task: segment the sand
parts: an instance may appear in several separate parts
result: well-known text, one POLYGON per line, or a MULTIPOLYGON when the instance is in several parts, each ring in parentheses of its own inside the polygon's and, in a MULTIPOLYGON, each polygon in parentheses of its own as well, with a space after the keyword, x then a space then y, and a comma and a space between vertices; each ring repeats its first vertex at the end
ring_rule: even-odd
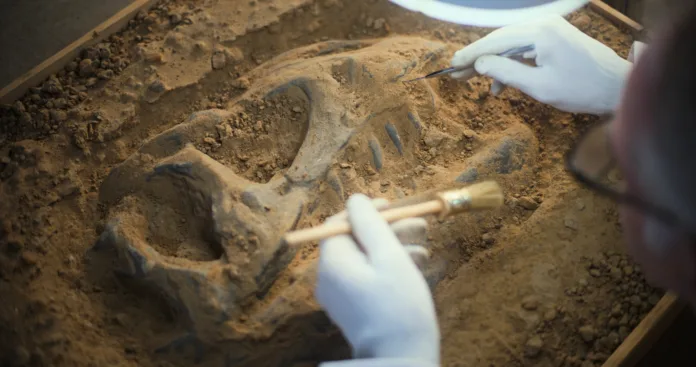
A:
MULTIPOLYGON (((279 239, 285 231, 317 224, 340 210, 352 192, 395 200, 455 182, 468 183, 494 178, 506 189, 503 209, 431 222, 428 245, 433 253, 425 273, 434 293, 442 331, 443 361, 446 366, 600 366, 662 294, 645 283, 639 268, 624 255, 615 205, 576 185, 563 169, 563 155, 579 133, 597 120, 592 116, 566 114, 540 104, 509 88, 498 96, 489 95, 490 80, 479 76, 465 83, 443 78, 406 84, 402 81, 446 66, 453 52, 489 32, 434 21, 381 1, 167 1, 134 19, 126 30, 95 47, 0 113, 0 233, 1 361, 5 365, 126 366, 311 366, 322 360, 345 358, 350 354, 344 340, 312 299, 317 244, 289 247, 279 239)), ((626 57, 633 39, 594 13, 584 10, 570 16, 572 23, 626 57)))

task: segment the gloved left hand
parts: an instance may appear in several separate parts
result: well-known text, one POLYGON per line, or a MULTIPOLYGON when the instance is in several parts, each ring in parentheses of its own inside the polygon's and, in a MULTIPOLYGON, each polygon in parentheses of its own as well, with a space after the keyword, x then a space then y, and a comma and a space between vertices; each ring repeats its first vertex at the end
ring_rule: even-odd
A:
MULTIPOLYGON (((496 95, 506 85, 516 88, 540 102, 551 105, 565 112, 603 114, 613 113, 619 104, 624 86, 632 67, 631 63, 623 59, 607 46, 585 34, 560 16, 554 15, 497 29, 487 35, 455 53, 450 64, 455 67, 474 64, 476 73, 494 78, 491 90, 496 95), (533 44, 535 49, 524 54, 524 58, 535 61, 536 66, 530 66, 512 59, 495 55, 508 50, 533 44)), ((451 73, 454 78, 467 79, 475 75, 472 70, 451 73)))
MULTIPOLYGON (((432 296, 424 277, 395 233, 377 211, 374 204, 366 196, 358 194, 351 197, 347 203, 347 218, 353 227, 353 236, 340 235, 321 242, 317 284, 315 296, 330 318, 337 324, 352 347, 356 360, 324 363, 323 366, 349 365, 390 366, 438 366, 440 361, 439 332, 432 296)), ((405 229, 417 227, 411 218, 411 225, 394 223, 393 227, 405 229)))

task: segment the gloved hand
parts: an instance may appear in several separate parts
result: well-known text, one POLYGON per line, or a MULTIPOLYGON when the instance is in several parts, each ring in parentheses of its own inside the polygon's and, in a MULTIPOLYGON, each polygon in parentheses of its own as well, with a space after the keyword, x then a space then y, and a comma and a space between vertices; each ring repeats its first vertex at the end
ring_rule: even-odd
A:
POLYGON ((634 41, 628 55, 628 61, 632 63, 636 63, 638 59, 643 53, 647 47, 647 44, 639 41, 634 41))
MULTIPOLYGON (((347 201, 347 216, 353 228, 353 236, 343 235, 327 239, 321 243, 315 296, 328 315, 340 328, 353 349, 354 360, 322 363, 322 366, 438 366, 440 358, 439 333, 432 296, 425 280, 406 249, 399 240, 393 229, 425 239, 427 223, 422 219, 408 219, 393 224, 392 229, 380 215, 371 201, 364 195, 356 194, 347 201)), ((412 254, 422 254, 423 250, 412 250, 412 254)), ((329 220, 339 220, 340 214, 329 220)))
MULTIPOLYGON (((408 218, 392 223, 390 227, 413 261, 421 271, 425 270, 430 254, 426 247, 428 234, 428 224, 426 220, 422 218, 408 218)), ((376 210, 380 210, 388 206, 390 202, 383 198, 376 198, 371 201, 376 210)), ((348 220, 348 212, 344 210, 329 218, 329 221, 348 220)))
MULTIPOLYGON (((631 68, 631 63, 623 59, 607 46, 583 33, 560 16, 554 15, 530 22, 513 25, 498 29, 468 46, 456 52, 451 62, 452 66, 463 66, 474 62, 475 72, 495 79, 492 89, 493 94, 497 94, 505 84, 514 87, 535 99, 567 112, 578 113, 604 114, 613 112, 619 103, 624 85, 631 68), (537 66, 529 66, 515 60, 495 55, 510 49, 532 44, 536 49, 522 56, 527 59, 534 59, 537 66)), ((475 75, 471 72, 452 73, 453 78, 467 79, 475 75)))

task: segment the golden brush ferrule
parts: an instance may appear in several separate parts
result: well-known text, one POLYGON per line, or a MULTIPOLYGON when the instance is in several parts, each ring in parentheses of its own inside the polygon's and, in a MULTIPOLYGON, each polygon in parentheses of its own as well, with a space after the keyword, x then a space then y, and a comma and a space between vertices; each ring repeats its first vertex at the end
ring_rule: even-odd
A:
POLYGON ((448 216, 470 210, 472 201, 471 192, 467 189, 462 189, 460 190, 443 192, 437 195, 443 206, 443 210, 440 214, 440 219, 443 219, 448 216))

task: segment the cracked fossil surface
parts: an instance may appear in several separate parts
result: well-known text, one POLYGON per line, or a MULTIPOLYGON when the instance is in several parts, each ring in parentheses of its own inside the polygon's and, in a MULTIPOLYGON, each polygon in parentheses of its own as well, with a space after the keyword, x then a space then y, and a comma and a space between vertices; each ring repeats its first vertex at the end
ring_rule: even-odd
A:
MULTIPOLYGON (((117 272, 153 287, 177 312, 188 334, 163 350, 181 343, 194 343, 198 360, 208 345, 231 341, 239 342, 224 353, 224 365, 252 364, 250 347, 241 341, 267 339, 298 316, 318 312, 312 297, 314 265, 312 252, 288 246, 280 238, 299 225, 316 224, 325 216, 337 211, 351 192, 395 190, 417 192, 416 182, 405 173, 419 162, 421 139, 436 139, 438 151, 463 151, 461 141, 447 137, 462 135, 454 125, 443 138, 425 124, 436 117, 441 98, 428 82, 406 84, 401 81, 442 67, 444 56, 450 51, 445 44, 414 37, 394 37, 381 40, 324 42, 284 53, 247 74, 251 88, 224 108, 196 112, 183 122, 145 142, 137 152, 112 170, 100 189, 100 201, 108 210, 106 226, 95 248, 111 248, 117 255, 117 272), (399 178, 399 185, 367 185, 362 176, 388 173, 399 178)), ((471 182, 491 174, 528 174, 525 164, 534 153, 535 137, 523 124, 511 126, 459 166, 432 169, 431 179, 471 182)), ((312 318, 296 328, 296 333, 310 339, 315 335, 336 334, 325 318, 312 318)), ((433 286, 445 275, 434 263, 425 274, 433 286)), ((292 351, 278 356, 289 359, 292 351)))

